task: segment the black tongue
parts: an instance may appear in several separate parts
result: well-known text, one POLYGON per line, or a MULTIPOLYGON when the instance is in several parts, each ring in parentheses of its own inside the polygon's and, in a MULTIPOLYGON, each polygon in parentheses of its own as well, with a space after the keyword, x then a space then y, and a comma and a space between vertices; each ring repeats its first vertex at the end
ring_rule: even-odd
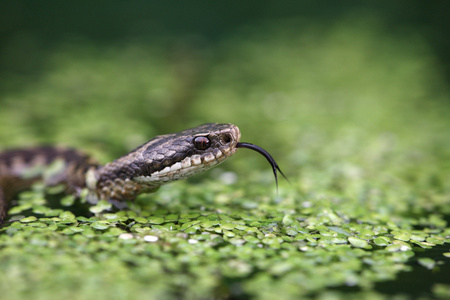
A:
POLYGON ((278 190, 278 180, 277 171, 289 182, 287 178, 280 169, 278 165, 274 159, 267 151, 260 147, 250 143, 240 142, 235 146, 238 148, 245 148, 253 150, 259 153, 264 156, 271 165, 272 167, 275 178, 277 188, 278 190))

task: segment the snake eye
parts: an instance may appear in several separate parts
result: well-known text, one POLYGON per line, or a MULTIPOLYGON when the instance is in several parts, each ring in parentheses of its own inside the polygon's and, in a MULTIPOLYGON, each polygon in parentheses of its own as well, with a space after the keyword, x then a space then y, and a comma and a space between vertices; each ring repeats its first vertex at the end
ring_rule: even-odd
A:
POLYGON ((210 140, 206 137, 196 137, 194 140, 194 145, 197 150, 205 150, 209 148, 210 146, 210 140))

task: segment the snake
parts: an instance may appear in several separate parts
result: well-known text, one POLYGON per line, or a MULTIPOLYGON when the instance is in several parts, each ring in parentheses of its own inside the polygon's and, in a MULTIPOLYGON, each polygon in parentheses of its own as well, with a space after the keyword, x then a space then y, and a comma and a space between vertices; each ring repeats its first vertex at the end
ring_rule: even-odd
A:
POLYGON ((221 163, 234 154, 238 148, 245 148, 253 150, 264 156, 272 167, 277 187, 278 183, 277 171, 287 179, 272 156, 264 149, 256 145, 249 143, 240 142, 241 133, 238 127, 232 124, 209 123, 175 133, 157 136, 123 156, 104 165, 99 164, 89 156, 84 153, 74 149, 55 146, 43 146, 32 148, 6 150, 0 153, 0 226, 6 221, 10 205, 14 196, 19 192, 30 187, 35 182, 41 180, 47 187, 62 184, 66 187, 66 192, 80 198, 83 190, 87 190, 86 199, 92 204, 102 199, 107 200, 120 210, 127 206, 127 201, 133 201, 139 194, 155 192, 160 186, 174 181, 186 178, 205 171, 221 163), (52 167, 52 172, 47 172, 55 163, 58 167, 52 167))

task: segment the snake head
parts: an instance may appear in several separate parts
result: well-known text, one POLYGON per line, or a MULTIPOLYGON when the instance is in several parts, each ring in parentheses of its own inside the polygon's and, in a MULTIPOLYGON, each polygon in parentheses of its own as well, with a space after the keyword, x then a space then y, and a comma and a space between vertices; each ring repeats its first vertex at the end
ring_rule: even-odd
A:
POLYGON ((154 180, 163 183, 188 177, 195 174, 202 172, 222 162, 236 152, 237 148, 245 148, 253 150, 259 153, 265 157, 271 165, 274 175, 277 187, 278 187, 278 179, 277 172, 287 179, 280 169, 274 158, 264 149, 254 144, 239 142, 240 138, 240 131, 238 127, 232 124, 225 124, 209 123, 173 134, 161 136, 154 139, 155 142, 148 146, 143 152, 144 157, 148 157, 149 175, 136 178, 135 181, 142 183, 154 180))
POLYGON ((238 127, 232 124, 224 124, 210 123, 172 134, 164 135, 156 137, 146 144, 135 150, 141 170, 133 179, 136 182, 143 184, 161 184, 185 178, 204 171, 217 165, 235 153, 237 148, 236 146, 240 138, 240 132, 238 127))

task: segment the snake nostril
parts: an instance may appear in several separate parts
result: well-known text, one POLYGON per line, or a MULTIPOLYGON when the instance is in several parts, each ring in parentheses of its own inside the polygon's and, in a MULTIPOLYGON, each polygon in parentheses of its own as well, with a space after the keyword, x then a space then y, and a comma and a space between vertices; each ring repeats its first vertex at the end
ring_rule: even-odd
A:
POLYGON ((227 144, 231 142, 232 140, 231 135, 229 134, 223 134, 222 137, 222 141, 227 144))
POLYGON ((210 140, 206 137, 199 136, 201 137, 196 137, 194 140, 194 145, 197 150, 205 150, 209 148, 210 146, 210 140))

